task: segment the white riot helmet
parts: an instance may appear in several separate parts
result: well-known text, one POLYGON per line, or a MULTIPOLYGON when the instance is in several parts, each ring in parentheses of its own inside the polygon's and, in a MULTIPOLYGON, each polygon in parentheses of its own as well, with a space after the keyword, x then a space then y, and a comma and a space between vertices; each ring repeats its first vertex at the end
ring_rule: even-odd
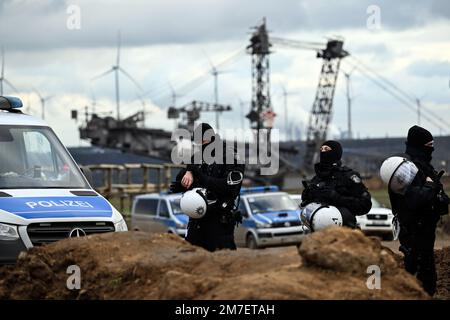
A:
POLYGON ((194 219, 198 219, 202 218, 206 214, 208 202, 206 195, 206 189, 200 188, 195 188, 185 192, 182 196, 180 200, 180 205, 181 211, 190 217, 194 219))
POLYGON ((311 203, 304 207, 301 213, 301 220, 312 232, 320 230, 332 225, 343 226, 343 221, 342 215, 336 207, 332 206, 325 205, 318 203, 311 203))
POLYGON ((418 169, 414 163, 402 157, 395 156, 389 158, 384 161, 380 169, 380 174, 381 178, 388 186, 389 190, 395 193, 404 194, 409 185, 411 184, 415 177, 418 171, 418 169))

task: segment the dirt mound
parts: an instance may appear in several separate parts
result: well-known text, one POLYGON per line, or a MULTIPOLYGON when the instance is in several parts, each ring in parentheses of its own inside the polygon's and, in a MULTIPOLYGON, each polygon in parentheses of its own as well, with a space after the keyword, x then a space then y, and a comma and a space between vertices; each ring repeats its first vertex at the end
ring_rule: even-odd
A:
POLYGON ((282 254, 275 250, 251 250, 223 251, 212 253, 192 246, 176 236, 167 234, 153 235, 137 232, 96 235, 83 238, 65 240, 46 246, 34 248, 20 257, 17 266, 0 269, 0 298, 13 299, 424 299, 428 298, 415 279, 398 266, 392 253, 381 246, 379 242, 365 237, 362 233, 342 228, 330 228, 307 237, 300 249, 301 258, 296 254, 282 254), (81 271, 81 290, 70 291, 66 288, 67 268, 71 265, 78 265, 81 271), (368 265, 379 265, 381 269, 381 289, 368 290, 366 283, 368 277, 367 270, 368 265))
POLYGON ((437 292, 436 297, 440 299, 450 299, 450 247, 446 247, 446 248, 435 250, 435 260, 437 271, 438 280, 437 283, 437 292))

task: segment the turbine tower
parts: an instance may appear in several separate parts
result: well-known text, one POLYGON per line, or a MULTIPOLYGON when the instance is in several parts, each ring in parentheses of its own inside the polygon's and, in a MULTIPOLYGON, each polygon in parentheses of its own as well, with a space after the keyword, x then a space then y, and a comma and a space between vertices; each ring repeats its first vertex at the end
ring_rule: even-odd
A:
MULTIPOLYGON (((226 73, 230 71, 220 70, 219 70, 216 65, 212 62, 208 55, 204 52, 205 56, 206 56, 211 67, 210 72, 213 77, 214 81, 214 101, 215 105, 219 105, 219 97, 218 78, 219 74, 221 74, 226 73)), ((219 130, 220 128, 219 118, 221 113, 222 112, 218 109, 215 113, 215 115, 216 129, 219 130)))
POLYGON ((4 49, 2 46, 1 51, 2 56, 1 61, 0 82, 0 95, 3 95, 4 91, 4 83, 5 83, 17 93, 18 91, 12 84, 12 83, 5 78, 5 56, 4 49))
POLYGON ((116 64, 111 67, 112 68, 99 75, 91 79, 96 80, 105 76, 111 73, 114 73, 115 79, 115 92, 116 106, 117 120, 120 121, 120 96, 119 77, 119 73, 121 73, 127 77, 141 92, 142 89, 136 80, 126 71, 120 66, 120 60, 121 38, 121 34, 118 30, 118 42, 117 49, 116 64))
POLYGON ((44 121, 45 117, 45 105, 46 101, 47 101, 53 98, 53 96, 51 96, 43 97, 38 90, 34 88, 33 90, 37 95, 40 101, 41 105, 41 116, 44 121))

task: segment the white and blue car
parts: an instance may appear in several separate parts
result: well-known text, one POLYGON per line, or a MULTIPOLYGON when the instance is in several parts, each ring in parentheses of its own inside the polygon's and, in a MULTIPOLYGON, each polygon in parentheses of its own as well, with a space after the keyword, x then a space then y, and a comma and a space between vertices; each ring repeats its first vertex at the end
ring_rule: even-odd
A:
MULTIPOLYGON (((93 190, 84 174, 50 127, 43 120, 21 113, 22 102, 17 97, 0 97, 0 264, 14 263, 22 250, 70 237, 78 237, 98 233, 121 231, 127 231, 127 226, 122 216, 108 201, 93 190)), ((86 168, 85 174, 89 177, 89 172, 86 168)))
POLYGON ((277 186, 264 186, 262 187, 256 187, 242 188, 241 192, 239 208, 243 216, 243 223, 235 230, 235 241, 238 246, 245 246, 249 248, 254 249, 275 246, 296 245, 300 244, 305 234, 308 233, 308 229, 302 224, 300 217, 300 210, 295 201, 291 199, 288 193, 280 192, 277 186))
MULTIPOLYGON (((235 241, 238 246, 254 249, 272 246, 297 245, 308 231, 303 225, 300 219, 300 211, 298 205, 284 192, 279 192, 276 186, 242 188, 239 203, 239 208, 243 216, 243 221, 235 230, 235 241)), ((180 203, 181 194, 153 193, 135 197, 132 207, 131 227, 136 230, 153 233, 173 233, 185 238, 189 217, 181 212, 180 203)))
POLYGON ((185 238, 189 217, 181 212, 180 204, 181 194, 152 193, 143 195, 136 196, 133 202, 131 216, 131 225, 132 229, 151 233, 173 233, 185 238))

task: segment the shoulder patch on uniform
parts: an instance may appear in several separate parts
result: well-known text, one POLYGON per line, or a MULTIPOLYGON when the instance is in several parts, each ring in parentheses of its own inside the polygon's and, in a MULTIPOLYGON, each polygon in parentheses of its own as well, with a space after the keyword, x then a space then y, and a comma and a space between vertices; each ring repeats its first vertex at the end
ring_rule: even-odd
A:
POLYGON ((353 182, 358 184, 361 183, 362 180, 361 179, 358 175, 354 174, 349 178, 353 181, 353 182))

